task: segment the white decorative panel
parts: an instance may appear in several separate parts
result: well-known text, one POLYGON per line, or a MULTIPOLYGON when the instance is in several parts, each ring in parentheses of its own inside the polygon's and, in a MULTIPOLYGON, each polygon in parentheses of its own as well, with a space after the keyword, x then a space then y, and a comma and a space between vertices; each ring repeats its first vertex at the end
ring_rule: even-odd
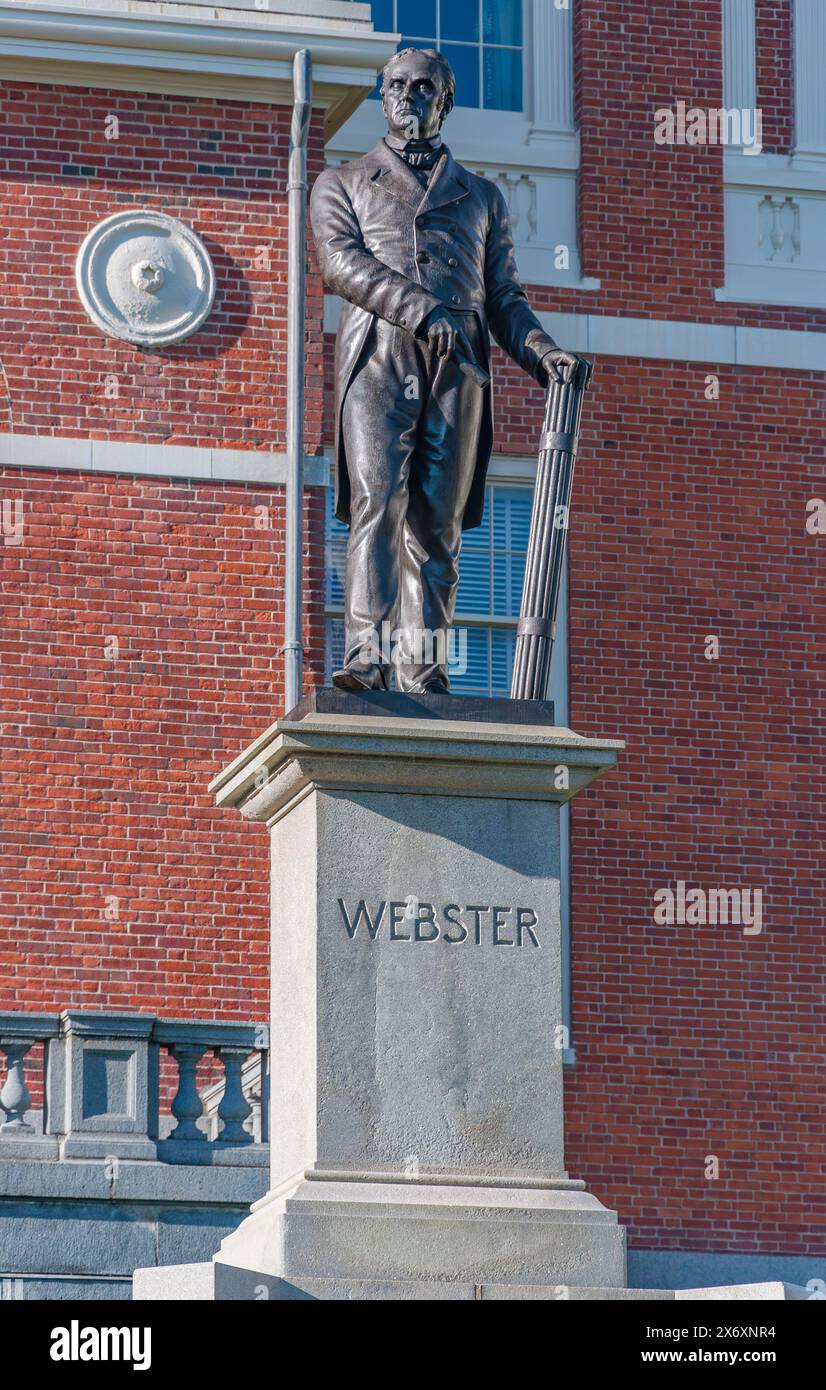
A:
POLYGON ((572 171, 541 172, 537 170, 521 171, 512 167, 473 164, 472 171, 498 184, 508 205, 520 277, 527 284, 555 284, 577 286, 580 282, 580 269, 577 245, 576 210, 576 174, 572 171), (563 262, 567 255, 568 264, 557 266, 556 261, 563 262))
POLYGON ((203 242, 188 226, 167 215, 156 211, 128 209, 103 220, 87 235, 77 256, 76 269, 77 291, 90 318, 105 334, 145 347, 160 347, 179 342, 197 330, 211 311, 216 281, 211 260, 203 242))
POLYGON ((725 195, 726 282, 722 298, 795 305, 826 306, 826 192, 778 187, 763 188, 729 185, 725 195))
POLYGON ((800 203, 790 195, 777 195, 766 193, 760 200, 758 206, 759 223, 758 246, 762 251, 764 261, 775 264, 793 264, 800 261, 800 203))

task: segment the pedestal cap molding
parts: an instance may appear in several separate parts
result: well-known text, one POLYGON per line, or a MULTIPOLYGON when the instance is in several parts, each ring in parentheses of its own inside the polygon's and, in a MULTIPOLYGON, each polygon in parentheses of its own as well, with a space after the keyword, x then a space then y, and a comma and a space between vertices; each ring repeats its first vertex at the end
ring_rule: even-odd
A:
POLYGON ((562 726, 550 728, 392 718, 312 715, 298 723, 279 719, 209 784, 219 806, 236 806, 246 818, 273 824, 290 806, 314 789, 496 797, 565 802, 614 764, 625 745, 621 740, 583 737, 562 726), (568 768, 566 787, 560 773, 560 767, 568 768))

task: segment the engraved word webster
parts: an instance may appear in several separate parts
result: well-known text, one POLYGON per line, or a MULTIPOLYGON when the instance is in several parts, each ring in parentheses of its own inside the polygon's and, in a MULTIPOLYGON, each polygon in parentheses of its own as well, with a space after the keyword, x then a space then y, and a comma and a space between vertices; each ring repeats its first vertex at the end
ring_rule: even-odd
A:
POLYGON ((412 899, 405 901, 379 901, 371 913, 364 899, 360 900, 352 912, 340 897, 337 901, 348 936, 352 941, 358 934, 372 942, 382 938, 390 941, 432 943, 440 940, 450 945, 465 944, 521 947, 528 945, 539 948, 540 942, 534 929, 538 926, 538 916, 532 908, 488 905, 466 905, 450 904, 437 908, 432 904, 412 899))

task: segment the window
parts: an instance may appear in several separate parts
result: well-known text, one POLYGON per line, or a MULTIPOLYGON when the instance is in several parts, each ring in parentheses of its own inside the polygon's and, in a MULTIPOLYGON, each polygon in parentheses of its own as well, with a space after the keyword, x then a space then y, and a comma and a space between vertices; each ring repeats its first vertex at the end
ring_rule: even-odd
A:
MULTIPOLYGON (((523 111, 523 0, 372 0, 372 16, 375 30, 402 32, 401 47, 437 47, 449 61, 457 78, 457 105, 495 110, 523 111)), ((380 82, 372 96, 378 97, 380 82)))
MULTIPOLYGON (((532 488, 494 483, 487 486, 482 525, 464 534, 460 566, 461 573, 454 627, 456 639, 453 650, 463 658, 464 671, 451 671, 451 687, 456 693, 507 696, 509 692, 531 514, 532 488)), ((343 610, 347 528, 333 516, 332 489, 327 490, 326 604, 326 680, 343 660, 343 610)))

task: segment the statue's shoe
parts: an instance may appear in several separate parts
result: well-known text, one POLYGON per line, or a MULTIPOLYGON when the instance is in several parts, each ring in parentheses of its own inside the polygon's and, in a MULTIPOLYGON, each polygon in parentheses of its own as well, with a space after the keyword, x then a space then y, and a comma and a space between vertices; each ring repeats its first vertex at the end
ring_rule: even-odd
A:
POLYGON ((336 688, 347 691, 356 692, 368 690, 387 690, 388 686, 383 669, 377 665, 366 667, 345 667, 333 673, 332 678, 332 683, 336 688))

